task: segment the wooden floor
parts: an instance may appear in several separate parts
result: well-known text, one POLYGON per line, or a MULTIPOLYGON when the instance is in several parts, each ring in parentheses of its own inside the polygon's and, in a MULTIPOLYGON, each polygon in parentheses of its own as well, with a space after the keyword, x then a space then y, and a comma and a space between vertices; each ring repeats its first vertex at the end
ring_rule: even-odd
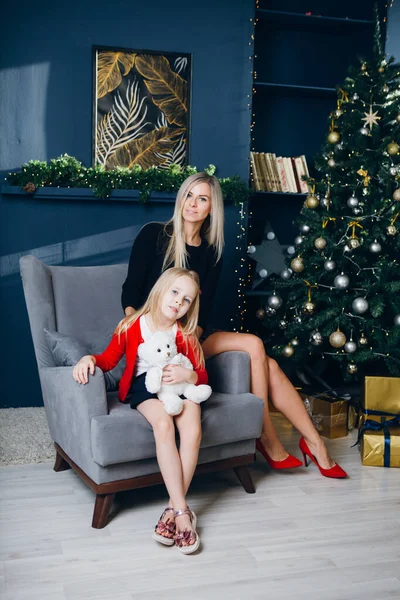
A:
MULTIPOLYGON (((104 530, 95 530, 90 527, 94 497, 71 470, 54 474, 51 463, 0 468, 0 599, 5 600, 167 600, 194 599, 245 600, 261 599, 286 600, 379 600, 400 599, 400 469, 361 467, 358 450, 350 447, 354 437, 353 431, 350 437, 327 442, 331 453, 349 473, 351 479, 343 481, 322 478, 314 465, 291 472, 272 472, 260 458, 252 470, 257 494, 246 495, 232 472, 199 477, 193 483, 189 502, 198 515, 202 545, 200 554, 185 557, 174 547, 162 547, 152 540, 151 531, 165 503, 165 491, 160 487, 122 494, 117 499, 115 516, 104 530)), ((275 417, 288 448, 296 451, 298 437, 282 418, 275 417)))

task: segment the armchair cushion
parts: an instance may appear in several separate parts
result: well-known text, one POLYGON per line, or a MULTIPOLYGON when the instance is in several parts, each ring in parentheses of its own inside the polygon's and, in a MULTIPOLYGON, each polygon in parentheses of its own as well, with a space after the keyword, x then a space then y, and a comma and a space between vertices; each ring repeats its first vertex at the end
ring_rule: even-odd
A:
MULTIPOLYGON (((109 415, 93 416, 91 423, 91 441, 93 458, 101 467, 124 462, 147 459, 155 457, 155 443, 151 426, 137 410, 132 410, 129 405, 123 404, 118 401, 116 394, 108 394, 109 415)), ((250 393, 234 394, 213 393, 209 399, 201 405, 202 409, 202 426, 203 432, 201 448, 216 446, 246 440, 258 438, 261 433, 263 410, 263 401, 250 393)))
MULTIPOLYGON (((67 335, 54 330, 44 329, 46 339, 55 362, 55 366, 74 366, 84 355, 91 354, 96 354, 101 352, 106 348, 111 338, 111 334, 108 339, 100 340, 95 340, 92 344, 88 345, 84 343, 76 338, 67 335)), ((116 391, 118 388, 118 383, 121 377, 125 367, 125 357, 114 369, 108 372, 104 373, 105 386, 107 391, 116 391)))

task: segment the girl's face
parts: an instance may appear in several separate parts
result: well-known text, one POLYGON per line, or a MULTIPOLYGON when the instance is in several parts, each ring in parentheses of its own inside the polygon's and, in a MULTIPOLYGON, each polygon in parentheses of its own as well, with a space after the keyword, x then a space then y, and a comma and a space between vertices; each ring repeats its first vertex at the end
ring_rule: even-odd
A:
POLYGON ((211 194, 210 185, 205 182, 201 182, 191 188, 183 205, 183 209, 182 213, 184 220, 192 223, 203 222, 211 212, 211 194))
POLYGON ((161 313, 167 320, 175 321, 183 317, 188 311, 195 299, 197 292, 197 287, 190 277, 183 275, 176 279, 167 291, 162 299, 161 306, 161 313))

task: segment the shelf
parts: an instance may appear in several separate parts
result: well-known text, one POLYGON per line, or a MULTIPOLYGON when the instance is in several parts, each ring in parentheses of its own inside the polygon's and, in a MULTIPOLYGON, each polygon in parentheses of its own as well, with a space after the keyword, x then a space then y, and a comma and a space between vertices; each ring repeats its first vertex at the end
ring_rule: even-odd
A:
POLYGON ((313 86, 298 85, 286 84, 267 82, 263 82, 255 80, 252 85, 261 89, 276 89, 276 90, 296 92, 305 94, 320 95, 332 95, 337 93, 336 88, 313 86))
POLYGON ((296 196, 306 196, 308 192, 298 193, 286 192, 282 192, 260 191, 252 190, 252 192, 251 196, 272 195, 289 196, 287 197, 296 196))
POLYGON ((374 22, 373 20, 358 19, 342 17, 326 16, 322 15, 264 9, 258 9, 255 16, 259 16, 259 25, 270 29, 278 27, 282 29, 293 30, 306 30, 310 32, 318 32, 332 34, 347 34, 352 32, 361 31, 366 29, 372 33, 374 22))
MULTIPOLYGON (((46 199, 53 200, 85 201, 104 202, 126 201, 131 202, 140 202, 139 197, 141 193, 137 190, 113 190, 109 198, 99 198, 95 196, 92 189, 88 188, 75 188, 47 186, 38 188, 34 194, 28 194, 19 187, 6 184, 2 188, 1 193, 5 196, 17 196, 42 200, 46 199)), ((160 192, 154 191, 150 194, 149 201, 151 202, 174 203, 176 198, 176 193, 170 192, 160 192)))

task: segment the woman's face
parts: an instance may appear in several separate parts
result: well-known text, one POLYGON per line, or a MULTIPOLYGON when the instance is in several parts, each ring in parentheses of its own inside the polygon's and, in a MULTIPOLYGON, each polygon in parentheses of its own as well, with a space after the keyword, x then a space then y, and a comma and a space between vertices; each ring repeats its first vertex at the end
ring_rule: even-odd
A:
POLYGON ((193 223, 203 222, 211 212, 211 194, 210 185, 205 182, 201 182, 191 188, 183 205, 182 215, 185 221, 193 223))
POLYGON ((197 293, 197 289, 195 284, 191 278, 185 275, 182 275, 175 280, 163 297, 161 305, 161 312, 166 319, 173 321, 180 319, 186 314, 194 301, 197 293))

